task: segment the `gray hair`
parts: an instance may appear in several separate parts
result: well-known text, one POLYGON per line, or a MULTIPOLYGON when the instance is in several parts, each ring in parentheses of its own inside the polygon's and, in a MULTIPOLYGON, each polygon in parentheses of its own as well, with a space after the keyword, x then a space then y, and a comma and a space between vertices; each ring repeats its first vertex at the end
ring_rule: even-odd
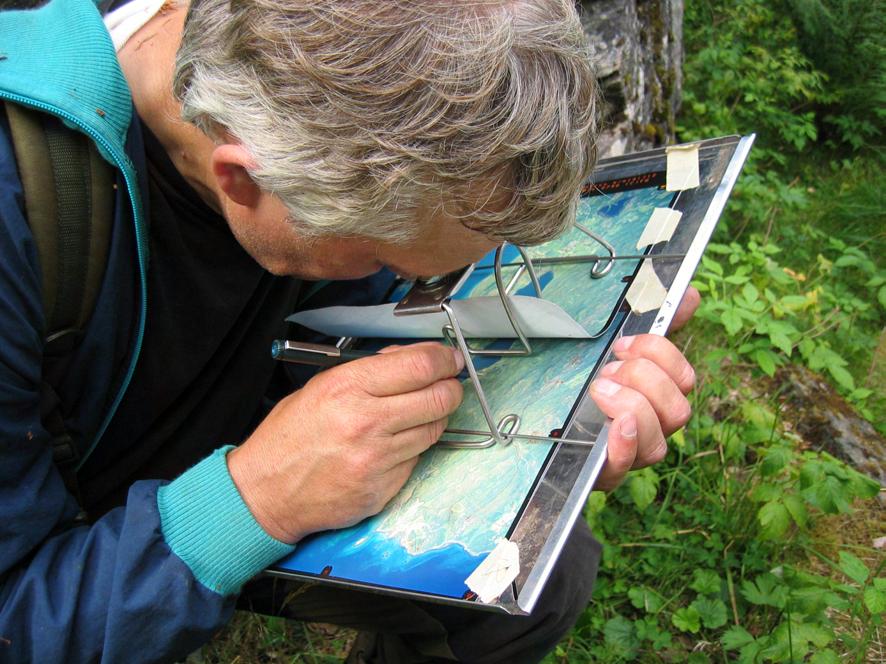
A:
POLYGON ((182 116, 213 138, 225 129, 248 149, 257 166, 249 172, 261 188, 280 197, 302 232, 401 241, 413 238, 421 226, 416 216, 442 206, 469 227, 490 237, 526 245, 545 241, 567 229, 574 219, 579 189, 594 164, 597 89, 585 39, 573 0, 235 0, 192 0, 176 62, 174 94, 182 104, 182 116))

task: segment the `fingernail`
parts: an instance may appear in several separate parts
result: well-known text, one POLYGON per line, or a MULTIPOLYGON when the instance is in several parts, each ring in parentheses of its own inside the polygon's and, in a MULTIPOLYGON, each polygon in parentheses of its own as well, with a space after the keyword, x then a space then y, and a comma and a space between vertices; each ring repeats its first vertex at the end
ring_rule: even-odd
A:
POLYGON ((604 396, 612 397, 621 389, 621 385, 613 381, 606 378, 599 378, 593 382, 591 386, 593 391, 604 396))
POLYGON ((617 352, 622 352, 628 350, 635 340, 635 336, 627 336, 625 337, 620 337, 613 345, 613 349, 617 352))
POLYGON ((604 366, 599 375, 601 376, 610 376, 618 371, 619 367, 623 365, 624 361, 615 361, 608 364, 604 366))
POLYGON ((452 348, 455 358, 457 368, 457 372, 460 373, 464 369, 465 365, 465 359, 463 354, 461 350, 457 348, 452 348))
POLYGON ((619 431, 622 436, 629 439, 636 438, 637 434, 637 427, 636 416, 629 414, 624 416, 619 423, 619 431))

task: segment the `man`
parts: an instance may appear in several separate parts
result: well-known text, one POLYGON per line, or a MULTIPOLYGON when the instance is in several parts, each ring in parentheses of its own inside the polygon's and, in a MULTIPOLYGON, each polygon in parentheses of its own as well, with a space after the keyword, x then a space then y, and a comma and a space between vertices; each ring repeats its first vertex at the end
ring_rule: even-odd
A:
MULTIPOLYGON (((0 396, 0 533, 0 652, 7 661, 174 661, 202 644, 229 619, 237 599, 254 609, 355 626, 378 636, 361 638, 354 661, 536 661, 560 639, 589 599, 598 551, 585 526, 577 527, 534 614, 513 618, 321 588, 302 588, 283 606, 288 589, 249 580, 312 532, 350 525, 381 509, 407 479, 420 454, 435 442, 461 398, 459 354, 439 344, 414 345, 324 371, 293 392, 267 355, 270 340, 284 333, 282 317, 319 297, 295 279, 358 279, 386 267, 405 276, 442 274, 478 259, 504 239, 527 244, 552 237, 572 223, 577 188, 592 167, 595 89, 578 20, 569 0, 438 2, 194 1, 190 7, 136 0, 109 18, 136 113, 130 119, 127 92, 98 13, 83 0, 55 0, 33 11, 0 13, 0 89, 6 99, 47 110, 92 136, 121 171, 106 273, 91 321, 56 385, 67 432, 83 451, 72 496, 55 467, 39 407, 44 345, 40 266, 26 218, 8 122, 0 119, 0 396), (267 413, 265 396, 287 394, 267 413)), ((662 459, 666 436, 688 420, 693 370, 671 343, 646 335, 620 342, 616 364, 591 389, 602 410, 614 420, 602 487, 614 487, 627 471, 662 459)))

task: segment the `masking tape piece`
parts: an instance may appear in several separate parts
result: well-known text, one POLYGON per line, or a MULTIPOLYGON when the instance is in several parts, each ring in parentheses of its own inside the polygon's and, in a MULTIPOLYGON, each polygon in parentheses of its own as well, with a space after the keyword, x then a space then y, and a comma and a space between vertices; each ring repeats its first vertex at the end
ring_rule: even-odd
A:
POLYGON ((469 589, 477 594, 482 603, 489 603, 495 600, 507 589, 517 576, 519 572, 519 549, 516 544, 506 539, 502 538, 495 547, 465 581, 469 589))
POLYGON ((659 242, 670 240, 682 216, 682 211, 666 208, 655 208, 647 224, 636 245, 636 248, 641 250, 650 245, 653 245, 659 242))
POLYGON ((642 314, 655 309, 660 308, 666 297, 667 292, 655 272, 651 261, 644 261, 641 266, 628 291, 626 298, 633 312, 637 314, 642 314))
POLYGON ((666 186, 667 191, 680 191, 694 188, 699 186, 699 153, 697 144, 673 146, 666 148, 667 159, 666 186))

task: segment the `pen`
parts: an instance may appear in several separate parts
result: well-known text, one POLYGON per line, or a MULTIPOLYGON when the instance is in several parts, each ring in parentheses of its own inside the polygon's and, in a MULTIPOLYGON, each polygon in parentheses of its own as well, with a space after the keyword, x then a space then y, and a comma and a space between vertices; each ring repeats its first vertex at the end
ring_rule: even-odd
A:
POLYGON ((276 340, 272 342, 271 351, 272 357, 277 360, 323 367, 331 367, 354 360, 377 354, 369 351, 344 350, 332 345, 310 343, 287 340, 276 340))

